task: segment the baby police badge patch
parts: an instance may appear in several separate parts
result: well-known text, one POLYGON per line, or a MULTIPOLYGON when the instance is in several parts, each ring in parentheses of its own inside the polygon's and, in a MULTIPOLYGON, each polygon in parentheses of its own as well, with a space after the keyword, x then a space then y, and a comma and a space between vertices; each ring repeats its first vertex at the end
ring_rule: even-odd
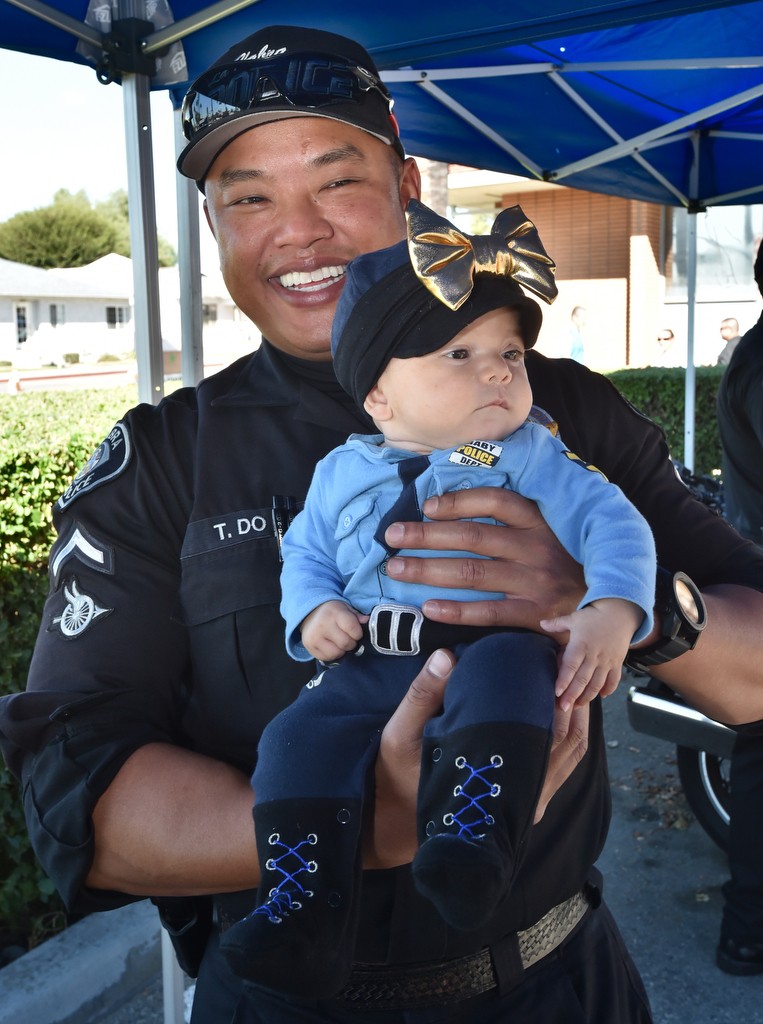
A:
POLYGON ((457 448, 449 455, 449 462, 464 466, 481 466, 492 468, 497 462, 503 450, 502 446, 491 442, 483 441, 474 441, 457 448))
POLYGON ((62 512, 78 497, 111 480, 124 471, 130 460, 132 452, 130 437, 126 424, 119 422, 113 428, 108 436, 97 448, 84 467, 74 478, 72 482, 56 504, 62 512))

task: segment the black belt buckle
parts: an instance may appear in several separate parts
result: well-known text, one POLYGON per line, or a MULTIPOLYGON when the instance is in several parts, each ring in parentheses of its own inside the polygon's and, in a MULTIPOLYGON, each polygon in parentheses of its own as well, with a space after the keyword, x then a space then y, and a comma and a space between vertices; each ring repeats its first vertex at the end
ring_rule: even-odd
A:
POLYGON ((377 652, 388 655, 410 656, 419 654, 421 649, 421 629, 425 618, 418 607, 398 604, 378 604, 372 610, 368 624, 368 631, 371 643, 377 652))

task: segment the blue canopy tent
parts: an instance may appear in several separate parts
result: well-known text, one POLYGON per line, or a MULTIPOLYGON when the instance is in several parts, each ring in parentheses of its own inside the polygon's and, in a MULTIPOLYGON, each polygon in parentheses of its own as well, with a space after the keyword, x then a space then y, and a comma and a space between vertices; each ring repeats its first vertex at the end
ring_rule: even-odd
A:
MULTIPOLYGON (((163 391, 155 246, 145 244, 155 233, 148 90, 169 88, 177 108, 187 83, 239 37, 270 23, 311 24, 359 38, 372 53, 392 91, 406 149, 419 156, 485 168, 698 211, 711 205, 763 201, 763 2, 759 0, 626 0, 617 4, 587 0, 500 3, 476 0, 468 5, 423 1, 413 7, 395 0, 372 12, 346 0, 335 0, 323 11, 305 0, 225 0, 207 7, 204 0, 172 0, 146 21, 144 0, 112 0, 111 7, 86 0, 0 0, 0 46, 70 61, 96 63, 102 81, 120 80, 124 89, 136 304, 136 328, 140 397, 155 402, 163 391)), ((180 181, 178 192, 180 242, 184 380, 197 381, 202 365, 198 257, 198 212, 193 187, 180 181)), ((689 353, 686 390, 685 462, 693 465, 694 382, 693 353, 696 220, 689 219, 689 353)))
MULTIPOLYGON (((347 0, 335 0, 324 10, 308 0, 225 0, 207 7, 204 0, 172 0, 161 19, 145 20, 143 0, 112 0, 111 7, 84 0, 0 0, 0 46, 81 63, 93 61, 102 80, 120 80, 124 87, 136 296, 136 329, 141 399, 155 402, 162 394, 161 350, 154 246, 144 244, 155 235, 148 90, 169 88, 178 107, 187 83, 237 39, 269 23, 311 24, 359 38, 373 55, 393 93, 406 150, 419 156, 552 181, 578 188, 701 211, 711 205, 763 202, 763 2, 759 0, 626 0, 618 3, 578 0, 447 3, 423 1, 413 7, 393 0, 373 12, 347 0), (156 60, 174 46, 159 76, 156 60), (83 43, 90 46, 89 58, 77 51, 83 43)), ((197 380, 201 371, 201 331, 198 280, 198 215, 193 186, 178 184, 182 294, 185 298, 183 350, 184 379, 197 380)), ((693 329, 696 221, 689 233, 689 322, 685 462, 693 465, 693 329)))

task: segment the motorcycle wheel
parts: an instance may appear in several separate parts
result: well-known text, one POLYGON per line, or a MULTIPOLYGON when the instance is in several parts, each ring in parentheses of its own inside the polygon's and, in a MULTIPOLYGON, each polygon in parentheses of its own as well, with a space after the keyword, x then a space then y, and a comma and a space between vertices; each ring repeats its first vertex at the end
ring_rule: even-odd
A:
POLYGON ((676 749, 678 771, 682 786, 691 809, 701 826, 708 835, 722 850, 726 851, 728 843, 729 819, 729 780, 730 760, 711 754, 679 745, 676 749))

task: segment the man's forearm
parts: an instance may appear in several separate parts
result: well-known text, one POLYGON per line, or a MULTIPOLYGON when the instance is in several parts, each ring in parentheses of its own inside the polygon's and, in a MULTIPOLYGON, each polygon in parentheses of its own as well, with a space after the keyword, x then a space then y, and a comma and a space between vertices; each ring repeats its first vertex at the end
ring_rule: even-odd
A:
POLYGON ((715 585, 702 590, 708 612, 708 623, 694 650, 654 670, 653 674, 681 693, 688 702, 707 715, 729 724, 740 724, 763 719, 763 593, 735 585, 715 585))
POLYGON ((259 884, 259 870, 251 810, 253 794, 247 777, 228 765, 177 747, 153 743, 134 752, 98 801, 93 814, 96 853, 86 882, 90 887, 146 896, 177 896, 243 890, 259 884))
MULTIPOLYGON (((256 887, 260 880, 251 808, 253 796, 248 779, 233 767, 183 749, 154 743, 134 752, 98 802, 93 814, 96 854, 86 883, 93 888, 146 896, 180 896, 235 891, 256 887)), ((425 724, 439 710, 455 658, 441 650, 429 657, 382 733, 376 773, 375 824, 365 839, 364 866, 368 868, 391 868, 412 859, 416 848, 415 803, 419 773, 421 740, 425 724)))

